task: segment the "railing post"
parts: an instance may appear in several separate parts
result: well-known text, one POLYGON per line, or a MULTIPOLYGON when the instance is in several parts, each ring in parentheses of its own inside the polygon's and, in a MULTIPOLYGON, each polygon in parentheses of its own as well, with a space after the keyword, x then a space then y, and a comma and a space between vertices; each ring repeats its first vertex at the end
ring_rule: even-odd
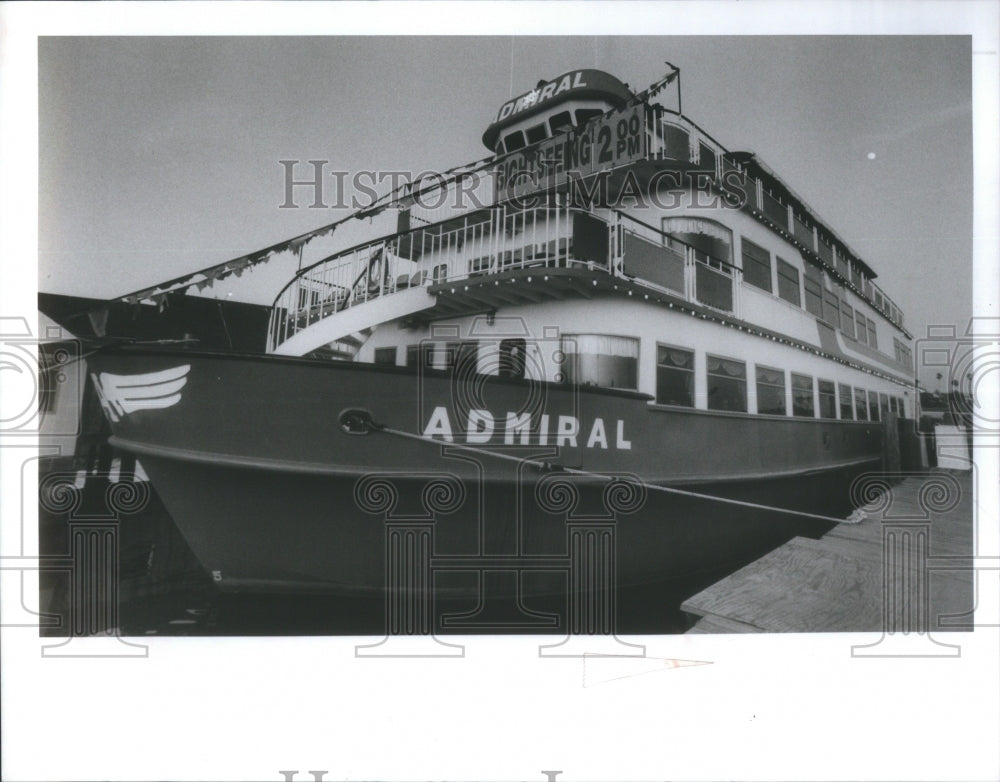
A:
POLYGON ((740 296, 741 290, 740 278, 741 270, 734 266, 731 270, 733 312, 733 316, 737 318, 742 318, 741 309, 741 300, 740 296))
POLYGON ((622 276, 623 265, 625 246, 624 228, 621 215, 615 211, 611 234, 609 251, 610 255, 612 276, 622 276))
POLYGON ((352 304, 356 293, 355 282, 358 278, 358 251, 354 250, 352 253, 352 261, 351 259, 352 270, 350 278, 351 284, 351 288, 348 293, 347 307, 352 304))
POLYGON ((695 263, 693 249, 689 245, 684 245, 685 298, 691 302, 697 301, 696 276, 695 263))
POLYGON ((389 271, 388 248, 388 242, 383 242, 381 246, 381 266, 379 274, 379 295, 384 297, 385 291, 385 281, 389 271))

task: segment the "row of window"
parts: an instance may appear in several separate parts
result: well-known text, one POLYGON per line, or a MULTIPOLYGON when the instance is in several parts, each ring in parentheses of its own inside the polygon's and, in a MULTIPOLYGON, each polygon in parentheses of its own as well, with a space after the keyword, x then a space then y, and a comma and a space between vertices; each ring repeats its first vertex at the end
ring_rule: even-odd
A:
MULTIPOLYGON (((797 417, 854 420, 881 420, 889 411, 902 418, 905 409, 902 398, 794 372, 790 372, 790 394, 786 394, 786 373, 783 369, 757 365, 753 377, 759 414, 784 416, 789 414, 789 396, 791 403, 791 415, 797 417)), ((602 335, 563 335, 559 349, 559 382, 636 390, 638 383, 639 340, 633 338, 602 335)), ((748 388, 747 363, 738 360, 709 354, 706 358, 707 407, 711 410, 748 412, 748 388)), ((694 351, 682 348, 657 345, 656 400, 659 404, 694 407, 694 351)), ((471 375, 479 371, 479 344, 473 340, 443 343, 427 342, 406 347, 406 366, 416 367, 422 362, 425 367, 471 375)), ((521 378, 526 376, 527 341, 522 338, 501 340, 494 369, 500 377, 521 378)), ((375 364, 396 364, 397 348, 387 347, 375 349, 375 364)))
MULTIPOLYGON (((563 335, 555 361, 559 364, 557 378, 558 382, 632 390, 638 387, 639 340, 635 338, 592 334, 563 335)), ((425 368, 454 371, 462 375, 477 374, 480 370, 478 341, 457 341, 445 343, 426 342, 406 347, 406 367, 415 368, 422 363, 425 368)), ((522 378, 527 376, 527 342, 523 337, 500 340, 495 366, 488 367, 501 377, 522 378)), ((397 350, 394 346, 374 350, 374 363, 395 365, 397 361, 397 350)))
POLYGON ((556 113, 537 124, 523 130, 516 130, 506 134, 497 149, 498 153, 514 151, 546 139, 575 126, 583 126, 591 119, 604 113, 604 110, 597 108, 580 108, 572 112, 567 110, 556 113))
MULTIPOLYGON (((897 326, 902 326, 902 314, 891 300, 876 288, 856 260, 839 247, 835 251, 832 240, 819 228, 816 233, 819 242, 814 242, 813 225, 807 216, 793 210, 790 223, 788 207, 782 194, 771 188, 761 186, 759 207, 770 220, 791 232, 795 239, 815 252, 824 264, 837 271, 843 279, 847 280, 871 302, 873 306, 897 326)), ((754 190, 751 195, 756 199, 758 194, 754 190)))
MULTIPOLYGON (((803 307, 802 295, 804 291, 804 309, 859 342, 878 348, 876 325, 874 321, 849 305, 846 299, 823 287, 820 271, 809 265, 800 286, 800 273, 797 268, 779 257, 775 256, 777 276, 778 296, 797 307, 803 307)), ((769 293, 773 292, 772 287, 771 256, 767 250, 743 237, 741 242, 744 281, 769 293)))
MULTIPOLYGON (((461 373, 476 374, 479 367, 479 346, 477 341, 458 341, 445 343, 427 342, 406 346, 406 366, 414 369, 422 363, 425 368, 457 371, 461 373)), ((526 340, 522 338, 501 340, 496 369, 500 377, 523 378, 526 374, 526 340)), ((374 355, 374 363, 382 365, 397 365, 397 347, 375 348, 374 355)))
MULTIPOLYGON (((792 416, 855 420, 880 420, 888 411, 902 417, 905 409, 902 398, 859 388, 792 372, 791 377, 792 416)), ((657 350, 657 376, 656 403, 694 407, 694 351, 660 345, 657 350)), ((707 354, 706 365, 708 410, 747 412, 748 382, 746 364, 740 361, 707 354)), ((758 365, 754 368, 758 414, 788 415, 785 370, 758 365)))

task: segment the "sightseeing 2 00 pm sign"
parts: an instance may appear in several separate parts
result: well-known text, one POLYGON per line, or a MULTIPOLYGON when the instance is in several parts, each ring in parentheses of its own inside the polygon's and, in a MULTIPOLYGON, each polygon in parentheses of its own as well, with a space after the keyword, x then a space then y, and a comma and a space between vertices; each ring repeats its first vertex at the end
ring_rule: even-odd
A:
POLYGON ((569 130, 530 148, 513 153, 498 162, 494 172, 498 199, 516 198, 563 184, 571 179, 582 178, 647 158, 647 137, 645 131, 645 106, 640 104, 611 114, 593 119, 583 126, 569 130))

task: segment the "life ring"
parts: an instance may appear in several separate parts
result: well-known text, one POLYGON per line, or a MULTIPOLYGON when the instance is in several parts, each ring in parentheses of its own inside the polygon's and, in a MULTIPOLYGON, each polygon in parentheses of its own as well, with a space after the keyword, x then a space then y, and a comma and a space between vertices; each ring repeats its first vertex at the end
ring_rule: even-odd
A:
POLYGON ((381 285, 381 280, 385 266, 384 252, 381 248, 377 253, 369 259, 367 275, 369 293, 380 289, 381 285))

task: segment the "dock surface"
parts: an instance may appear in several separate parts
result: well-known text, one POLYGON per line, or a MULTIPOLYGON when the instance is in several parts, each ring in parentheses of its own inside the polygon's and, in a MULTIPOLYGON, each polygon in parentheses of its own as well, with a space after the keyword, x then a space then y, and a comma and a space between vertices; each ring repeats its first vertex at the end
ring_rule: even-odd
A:
POLYGON ((869 487, 859 486, 867 517, 858 524, 841 523, 820 539, 796 538, 683 602, 681 609, 698 619, 689 633, 804 632, 917 632, 972 629, 974 604, 973 537, 973 471, 936 470, 925 474, 909 474, 893 486, 873 475, 869 487))

